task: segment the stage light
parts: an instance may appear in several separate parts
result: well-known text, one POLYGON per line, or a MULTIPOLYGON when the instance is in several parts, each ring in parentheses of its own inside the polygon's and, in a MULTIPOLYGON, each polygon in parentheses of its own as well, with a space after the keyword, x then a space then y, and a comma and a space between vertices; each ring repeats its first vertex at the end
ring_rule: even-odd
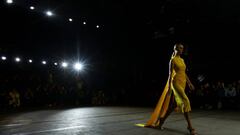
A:
POLYGON ((74 20, 71 18, 69 18, 69 21, 72 22, 74 20))
POLYGON ((20 62, 22 60, 18 57, 16 57, 15 60, 16 62, 20 62))
POLYGON ((42 63, 42 64, 46 65, 47 63, 47 62, 43 60, 42 63))
POLYGON ((50 11, 46 11, 46 15, 49 16, 53 16, 53 13, 50 11))
POLYGON ((83 68, 83 64, 78 62, 74 64, 74 69, 78 71, 81 71, 83 68))
POLYGON ((62 62, 62 67, 66 68, 67 66, 68 68, 68 63, 66 62, 62 62))
POLYGON ((53 64, 56 66, 59 64, 56 62, 53 64))
POLYGON ((36 8, 34 6, 30 6, 30 9, 33 10, 36 8))
POLYGON ((28 60, 30 64, 31 63, 34 62, 30 59, 28 60))
POLYGON ((96 28, 99 28, 101 26, 97 25, 96 24, 96 28))
POLYGON ((86 22, 84 20, 83 24, 86 25, 86 22))
POLYGON ((7 58, 4 56, 2 56, 1 59, 5 61, 7 58))
POLYGON ((13 0, 6 0, 7 5, 8 4, 12 4, 13 2, 13 0))

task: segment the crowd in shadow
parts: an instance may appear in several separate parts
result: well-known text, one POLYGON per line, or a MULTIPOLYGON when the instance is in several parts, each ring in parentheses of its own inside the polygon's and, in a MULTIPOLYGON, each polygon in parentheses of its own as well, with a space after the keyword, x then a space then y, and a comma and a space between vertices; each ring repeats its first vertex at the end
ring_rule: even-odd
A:
POLYGON ((43 70, 34 71, 27 69, 27 70, 20 68, 16 70, 8 69, 5 68, 4 70, 1 70, 0 83, 0 106, 1 110, 8 110, 24 108, 31 108, 50 107, 73 106, 77 106, 87 104, 87 99, 90 94, 86 89, 84 83, 84 81, 79 74, 70 74, 66 73, 62 70, 57 71, 51 70, 41 69, 43 70))
POLYGON ((206 109, 240 109, 240 80, 237 80, 233 81, 220 81, 206 82, 200 85, 195 91, 192 95, 192 99, 194 104, 197 108, 206 109))
MULTIPOLYGON (((66 73, 62 70, 58 71, 48 70, 45 69, 38 72, 27 70, 21 70, 13 70, 6 72, 2 70, 0 78, 0 106, 1 110, 5 110, 23 108, 58 107, 71 106, 75 107, 82 106, 95 106, 118 105, 137 105, 139 106, 150 105, 154 106, 161 95, 161 91, 159 87, 152 88, 148 87, 150 89, 142 88, 133 88, 129 87, 128 89, 122 87, 110 90, 98 89, 91 89, 86 86, 86 83, 79 74, 70 74, 66 73)), ((240 80, 230 82, 216 81, 212 83, 206 82, 199 85, 195 85, 196 89, 193 91, 185 90, 191 101, 192 107, 203 109, 240 109, 240 80)))

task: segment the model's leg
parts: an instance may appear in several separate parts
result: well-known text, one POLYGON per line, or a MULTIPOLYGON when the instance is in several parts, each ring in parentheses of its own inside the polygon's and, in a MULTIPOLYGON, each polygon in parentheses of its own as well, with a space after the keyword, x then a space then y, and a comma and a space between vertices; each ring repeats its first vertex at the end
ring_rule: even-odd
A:
POLYGON ((182 92, 181 95, 183 99, 184 105, 184 112, 185 110, 184 115, 188 125, 188 127, 187 127, 190 132, 191 135, 195 135, 196 134, 195 130, 192 125, 189 115, 189 111, 191 110, 190 102, 188 98, 185 93, 186 92, 182 92))
POLYGON ((196 131, 195 130, 192 126, 192 125, 191 121, 189 117, 189 113, 187 112, 185 112, 184 115, 187 121, 188 125, 188 129, 191 135, 196 135, 196 131))
POLYGON ((185 95, 184 87, 183 87, 177 83, 175 83, 174 87, 176 91, 178 97, 177 98, 182 100, 179 100, 178 107, 179 107, 182 109, 180 110, 184 112, 184 115, 188 124, 188 130, 189 130, 191 135, 195 135, 196 133, 192 126, 192 124, 189 117, 189 113, 187 112, 191 111, 190 101, 189 100, 186 94, 185 95))
POLYGON ((193 128, 189 117, 189 113, 187 112, 185 112, 184 115, 188 125, 188 128, 192 129, 193 128))
POLYGON ((164 117, 163 118, 159 118, 159 128, 162 129, 164 128, 162 127, 165 121, 168 117, 173 111, 176 105, 175 101, 174 100, 172 96, 172 101, 171 101, 168 109, 164 117))

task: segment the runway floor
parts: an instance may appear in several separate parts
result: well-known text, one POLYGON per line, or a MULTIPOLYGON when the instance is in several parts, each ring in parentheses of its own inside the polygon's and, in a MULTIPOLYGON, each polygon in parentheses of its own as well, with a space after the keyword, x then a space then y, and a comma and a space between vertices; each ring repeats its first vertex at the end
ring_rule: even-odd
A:
MULTIPOLYGON (((82 108, 54 109, 48 109, 31 111, 27 111, 15 113, 4 113, 0 115, 0 134, 3 135, 188 135, 189 133, 186 128, 187 125, 183 115, 184 114, 172 113, 166 121, 164 130, 139 127, 134 124, 145 123, 149 117, 154 108, 126 107, 80 107, 82 108)), ((240 135, 240 113, 239 111, 193 110, 190 115, 194 127, 199 135, 240 135)))

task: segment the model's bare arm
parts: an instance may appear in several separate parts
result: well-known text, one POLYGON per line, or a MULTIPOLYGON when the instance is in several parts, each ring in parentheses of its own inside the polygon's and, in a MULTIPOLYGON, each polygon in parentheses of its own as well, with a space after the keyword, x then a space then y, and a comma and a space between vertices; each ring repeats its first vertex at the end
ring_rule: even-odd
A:
POLYGON ((190 89, 193 90, 195 89, 194 85, 192 83, 189 78, 187 74, 186 73, 186 77, 187 83, 190 89))

